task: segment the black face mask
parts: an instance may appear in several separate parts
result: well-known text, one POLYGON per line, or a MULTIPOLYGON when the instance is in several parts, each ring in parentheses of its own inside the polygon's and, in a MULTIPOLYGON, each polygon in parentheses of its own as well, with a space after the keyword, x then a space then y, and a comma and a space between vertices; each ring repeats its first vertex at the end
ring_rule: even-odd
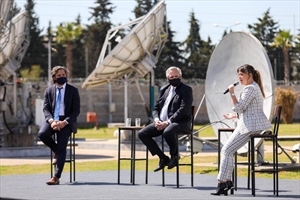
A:
POLYGON ((170 84, 171 85, 175 87, 176 87, 181 83, 181 79, 179 78, 175 78, 177 79, 170 79, 168 80, 170 84))
POLYGON ((66 83, 67 82, 67 78, 65 77, 60 77, 56 79, 56 82, 60 85, 62 85, 66 83))

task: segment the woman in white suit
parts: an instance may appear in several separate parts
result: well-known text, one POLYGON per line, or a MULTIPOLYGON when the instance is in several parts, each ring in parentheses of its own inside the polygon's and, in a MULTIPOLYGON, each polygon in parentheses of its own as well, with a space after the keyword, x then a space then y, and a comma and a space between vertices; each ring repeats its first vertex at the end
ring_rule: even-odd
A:
POLYGON ((272 126, 263 111, 263 102, 265 96, 259 71, 254 69, 252 65, 245 64, 237 69, 238 77, 241 84, 245 86, 240 95, 239 99, 235 96, 234 89, 234 85, 230 85, 229 88, 230 97, 232 100, 233 105, 232 110, 237 114, 225 114, 224 117, 228 119, 238 118, 237 126, 232 134, 222 148, 221 155, 220 169, 217 177, 218 181, 217 189, 215 193, 210 193, 213 195, 218 195, 222 194, 227 195, 227 191, 232 188, 233 188, 233 184, 231 180, 231 176, 233 171, 234 165, 234 153, 243 146, 250 140, 250 135, 253 134, 262 132, 264 130, 269 130, 272 126))

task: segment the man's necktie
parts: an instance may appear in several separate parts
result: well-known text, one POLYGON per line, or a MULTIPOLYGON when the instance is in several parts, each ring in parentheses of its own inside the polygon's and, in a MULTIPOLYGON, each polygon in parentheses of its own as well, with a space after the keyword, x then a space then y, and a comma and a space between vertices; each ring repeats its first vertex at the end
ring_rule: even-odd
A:
POLYGON ((60 109, 61 97, 61 89, 63 88, 58 88, 58 94, 56 103, 55 107, 54 120, 59 120, 60 109))

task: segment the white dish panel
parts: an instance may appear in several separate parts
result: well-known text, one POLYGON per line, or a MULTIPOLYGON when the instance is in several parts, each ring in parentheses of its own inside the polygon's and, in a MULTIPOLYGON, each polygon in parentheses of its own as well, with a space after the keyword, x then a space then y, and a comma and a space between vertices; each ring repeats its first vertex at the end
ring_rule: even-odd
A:
POLYGON ((29 26, 28 28, 29 23, 29 19, 26 11, 23 11, 14 16, 12 20, 9 22, 11 26, 10 31, 9 41, 2 51, 0 53, 0 77, 4 78, 5 79, 9 78, 13 73, 15 71, 20 67, 20 64, 22 60, 29 45, 29 26))
POLYGON ((0 54, 0 63, 3 63, 3 56, 6 58, 14 57, 18 52, 18 50, 23 42, 25 38, 26 33, 25 32, 28 18, 27 17, 27 13, 28 12, 24 11, 19 13, 8 23, 11 23, 10 38, 8 43, 0 54))
MULTIPOLYGON (((264 112, 269 119, 271 119, 274 105, 274 81, 272 68, 268 57, 263 46, 261 44, 253 35, 245 32, 232 32, 224 37, 216 47, 211 57, 208 68, 206 77, 205 90, 206 106, 210 122, 214 123, 213 128, 216 135, 218 135, 218 128, 228 128, 223 122, 233 128, 233 121, 224 119, 223 114, 228 113, 232 113, 232 103, 228 93, 224 95, 223 93, 227 88, 231 84, 238 80, 237 75, 237 68, 244 64, 250 64, 256 69, 260 71, 263 83, 266 98, 264 102, 264 112), (213 122, 223 121, 219 123, 215 123, 213 122)), ((243 86, 240 84, 235 87, 235 93, 238 99, 243 86)), ((227 133, 222 135, 221 142, 223 145, 231 134, 227 133)), ((241 153, 247 152, 248 147, 246 145, 237 152, 241 153)), ((256 140, 256 144, 260 142, 260 140, 256 140)))
POLYGON ((154 66, 156 59, 151 56, 151 52, 153 51, 158 40, 161 36, 161 30, 164 25, 165 19, 166 6, 162 0, 159 3, 155 5, 153 9, 136 25, 133 28, 127 36, 104 58, 102 63, 99 56, 99 59, 97 65, 94 70, 87 78, 84 82, 82 86, 83 88, 94 87, 102 84, 120 79, 125 75, 137 76, 141 77, 151 70, 149 67, 151 63, 154 66), (148 56, 153 62, 147 62, 147 67, 140 63, 148 56))
POLYGON ((2 23, 0 23, 0 30, 2 27, 2 25, 6 25, 8 21, 10 14, 9 16, 11 9, 11 8, 13 4, 13 0, 0 0, 0 21, 1 19, 2 23))

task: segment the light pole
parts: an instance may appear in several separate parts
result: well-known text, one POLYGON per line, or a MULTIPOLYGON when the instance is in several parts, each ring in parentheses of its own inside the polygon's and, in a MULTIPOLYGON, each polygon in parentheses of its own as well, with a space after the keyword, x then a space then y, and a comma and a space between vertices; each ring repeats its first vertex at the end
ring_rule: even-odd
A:
POLYGON ((52 37, 48 38, 48 87, 52 86, 51 85, 51 38, 52 37))
POLYGON ((43 40, 44 40, 44 45, 48 50, 48 68, 47 72, 48 76, 48 81, 47 85, 50 86, 51 86, 52 82, 51 75, 51 61, 52 51, 58 54, 57 49, 56 49, 52 47, 53 42, 55 42, 55 38, 52 39, 52 37, 48 38, 50 37, 45 36, 43 40))
POLYGON ((229 28, 230 28, 238 25, 242 23, 238 21, 237 22, 229 26, 220 26, 219 24, 215 23, 212 25, 216 27, 224 28, 227 34, 228 27, 229 28))

